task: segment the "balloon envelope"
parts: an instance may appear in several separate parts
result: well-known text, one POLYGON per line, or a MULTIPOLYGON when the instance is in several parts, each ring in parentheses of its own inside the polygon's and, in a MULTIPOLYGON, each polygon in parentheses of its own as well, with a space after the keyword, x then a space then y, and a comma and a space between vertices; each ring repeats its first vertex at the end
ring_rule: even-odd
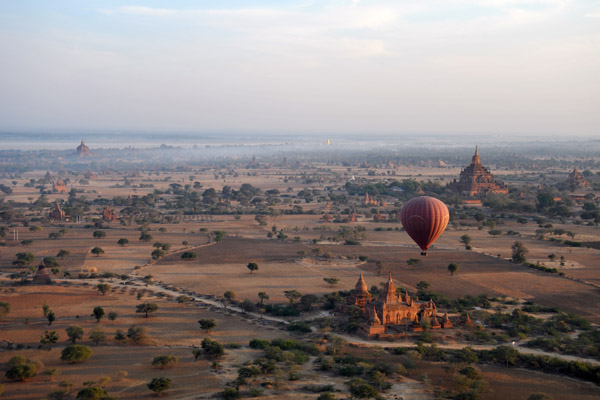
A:
POLYGON ((427 196, 421 196, 412 199, 405 204, 401 211, 401 221, 406 231, 419 247, 425 252, 430 246, 444 231, 447 226, 449 219, 449 212, 447 206, 441 201, 435 198, 427 196))

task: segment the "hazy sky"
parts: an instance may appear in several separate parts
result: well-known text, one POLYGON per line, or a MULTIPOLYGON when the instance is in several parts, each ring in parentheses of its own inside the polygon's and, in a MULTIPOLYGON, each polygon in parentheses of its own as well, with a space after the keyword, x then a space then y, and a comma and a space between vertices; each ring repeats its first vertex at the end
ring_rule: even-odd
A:
POLYGON ((164 131, 231 132, 433 133, 548 134, 600 135, 600 0, 488 0, 300 1, 72 0, 0 0, 0 129, 127 129, 164 131))

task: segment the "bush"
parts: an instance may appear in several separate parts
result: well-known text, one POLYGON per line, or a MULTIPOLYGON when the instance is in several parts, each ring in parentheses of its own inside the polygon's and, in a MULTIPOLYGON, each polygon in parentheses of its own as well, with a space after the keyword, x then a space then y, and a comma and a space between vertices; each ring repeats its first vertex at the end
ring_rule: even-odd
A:
POLYGON ((163 377, 159 377, 161 378, 153 378, 151 382, 147 384, 148 388, 153 391, 160 395, 162 392, 168 390, 171 386, 172 382, 171 379, 163 377))
POLYGON ((209 338, 205 338, 202 342, 201 346, 204 350, 207 358, 214 359, 220 358, 224 353, 224 348, 220 343, 209 338))
POLYGON ((271 343, 267 340, 259 339, 252 339, 249 343, 249 347, 256 349, 266 349, 270 344, 271 343))
POLYGON ((24 381, 29 378, 36 376, 37 371, 37 367, 35 363, 29 359, 22 356, 13 356, 7 364, 7 370, 5 374, 6 378, 13 381, 24 381))
POLYGON ((78 363, 83 362, 90 358, 93 354, 92 350, 87 346, 74 344, 66 347, 62 350, 61 355, 61 360, 72 363, 78 363))
POLYGON ((83 389, 79 391, 76 397, 77 400, 101 400, 106 398, 107 394, 105 390, 101 388, 97 387, 89 387, 83 389))
POLYGON ((301 322, 296 322, 288 325, 287 326, 287 330, 292 332, 309 333, 311 332, 311 328, 308 324, 301 322))
POLYGON ((314 393, 332 392, 335 388, 333 384, 328 384, 322 385, 313 384, 305 386, 301 389, 303 390, 314 393))
MULTIPOLYGON (((143 342, 146 338, 146 329, 143 327, 139 327, 135 325, 132 326, 128 328, 127 336, 133 344, 139 344, 143 342)), ((117 331, 118 334, 121 331, 117 331)))
POLYGON ((163 369, 167 369, 172 367, 178 362, 178 358, 174 356, 170 355, 164 355, 166 356, 161 356, 155 357, 152 361, 152 365, 153 367, 163 369))
POLYGON ((225 388, 221 394, 222 398, 226 400, 230 400, 237 399, 241 397, 237 388, 225 388))
POLYGON ((188 251, 181 254, 181 259, 188 260, 195 259, 198 257, 197 253, 188 251))

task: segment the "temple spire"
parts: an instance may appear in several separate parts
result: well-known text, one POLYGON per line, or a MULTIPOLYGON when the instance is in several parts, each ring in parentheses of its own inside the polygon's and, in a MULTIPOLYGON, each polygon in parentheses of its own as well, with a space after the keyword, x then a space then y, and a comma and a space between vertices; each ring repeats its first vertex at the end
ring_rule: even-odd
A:
POLYGON ((386 302, 392 302, 397 298, 396 289, 396 288, 393 282, 391 273, 390 271, 388 282, 387 282, 385 287, 386 297, 386 302))
POLYGON ((355 289, 356 290, 360 292, 368 292, 368 288, 365 281, 364 282, 363 274, 361 271, 359 279, 356 284, 355 289))
POLYGON ((481 164, 481 161, 478 152, 478 146, 476 146, 475 153, 472 158, 472 164, 481 164))

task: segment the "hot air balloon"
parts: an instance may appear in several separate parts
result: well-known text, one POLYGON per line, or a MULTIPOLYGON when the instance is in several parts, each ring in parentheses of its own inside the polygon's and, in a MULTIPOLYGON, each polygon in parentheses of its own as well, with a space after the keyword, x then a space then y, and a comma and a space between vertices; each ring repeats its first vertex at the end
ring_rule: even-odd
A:
POLYGON ((437 238, 444 232, 449 220, 449 212, 447 206, 441 201, 435 198, 427 196, 421 196, 412 199, 405 204, 401 211, 401 221, 406 231, 409 235, 422 250, 421 255, 426 255, 426 251, 437 238))

